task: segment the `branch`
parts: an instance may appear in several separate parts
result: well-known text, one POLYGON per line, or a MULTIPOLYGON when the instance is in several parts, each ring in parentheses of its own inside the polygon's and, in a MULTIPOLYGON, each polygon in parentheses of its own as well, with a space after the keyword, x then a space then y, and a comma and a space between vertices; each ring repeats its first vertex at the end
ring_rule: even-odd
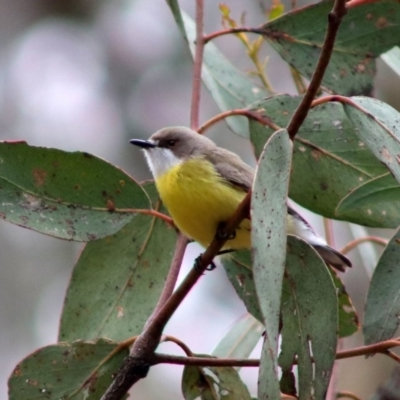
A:
POLYGON ((201 92, 201 73, 203 60, 204 48, 205 42, 203 36, 203 27, 204 23, 203 18, 204 9, 203 4, 203 0, 196 0, 196 47, 194 59, 192 86, 191 112, 190 117, 191 129, 196 130, 199 123, 199 115, 201 92))
POLYGON ((328 27, 324 42, 318 62, 308 88, 302 100, 291 119, 288 125, 287 130, 292 141, 307 116, 308 112, 321 84, 324 74, 329 63, 334 46, 335 39, 342 19, 347 12, 346 5, 346 0, 335 0, 334 6, 328 17, 328 27))
POLYGON ((388 240, 379 237, 373 236, 367 236, 362 238, 356 239, 352 241, 342 248, 340 251, 343 255, 347 253, 359 245, 365 242, 372 242, 385 246, 388 244, 388 240))
MULTIPOLYGON (((262 115, 259 111, 253 111, 246 109, 236 109, 234 110, 227 111, 217 115, 204 123, 201 127, 197 129, 197 132, 201 134, 206 130, 216 123, 228 117, 233 116, 244 116, 250 119, 252 119, 275 130, 276 131, 282 128, 273 123, 273 121, 267 116, 262 115)), ((264 112, 264 110, 261 111, 264 112)))
POLYGON ((153 209, 117 209, 114 211, 122 213, 135 213, 139 214, 152 216, 160 219, 164 221, 174 228, 176 228, 174 223, 171 217, 167 216, 167 215, 153 209))

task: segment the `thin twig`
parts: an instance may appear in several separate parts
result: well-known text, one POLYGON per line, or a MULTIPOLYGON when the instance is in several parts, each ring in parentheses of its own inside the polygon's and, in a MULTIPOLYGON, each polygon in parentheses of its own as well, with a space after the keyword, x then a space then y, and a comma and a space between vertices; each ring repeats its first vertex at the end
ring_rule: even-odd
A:
POLYGON ((331 247, 335 247, 334 242, 334 236, 333 232, 332 221, 329 219, 324 217, 323 220, 323 221, 325 236, 327 242, 331 247))
POLYGON ((342 254, 346 254, 359 245, 365 242, 373 242, 383 246, 387 246, 388 242, 388 240, 375 236, 367 236, 362 238, 356 239, 352 241, 342 248, 340 251, 342 254))
POLYGON ((255 33, 260 34, 260 28, 256 28, 238 27, 240 28, 235 28, 225 29, 211 33, 212 34, 204 35, 203 37, 204 43, 208 43, 209 41, 221 36, 230 34, 243 33, 241 32, 255 33))
POLYGON ((324 42, 318 62, 308 88, 301 102, 292 117, 288 125, 287 130, 290 137, 293 140, 303 122, 307 116, 312 103, 318 91, 333 51, 335 40, 341 21, 347 11, 346 6, 346 0, 336 0, 333 9, 329 14, 328 19, 328 27, 324 42))
POLYGON ((336 399, 343 398, 349 398, 353 400, 360 400, 362 399, 353 393, 349 391, 341 391, 336 393, 336 399))
POLYGON ((176 285, 177 280, 180 270, 182 262, 188 242, 188 239, 184 235, 180 233, 177 240, 175 251, 164 287, 157 304, 152 314, 146 323, 144 329, 146 329, 147 325, 154 319, 160 310, 171 296, 176 285))
POLYGON ((163 335, 161 341, 162 342, 172 342, 178 345, 185 353, 188 357, 193 357, 193 353, 187 345, 179 339, 175 337, 168 335, 163 335))
MULTIPOLYGON (((271 119, 263 115, 259 112, 246 109, 237 109, 228 111, 219 114, 207 121, 197 129, 197 132, 202 134, 206 130, 216 123, 231 116, 244 116, 250 119, 252 119, 275 130, 275 131, 281 129, 280 127, 273 123, 271 119)), ((264 110, 261 111, 264 112, 264 110)))
POLYGON ((205 41, 203 37, 204 13, 203 0, 196 0, 196 47, 195 51, 193 71, 192 88, 191 111, 190 118, 190 122, 191 128, 195 130, 198 128, 199 120, 200 101, 201 95, 201 75, 204 51, 205 41))
POLYGON ((170 225, 171 226, 175 228, 175 225, 171 217, 168 216, 156 210, 152 209, 120 209, 120 208, 115 210, 116 212, 123 213, 128 213, 146 215, 155 217, 160 219, 164 221, 170 225))
POLYGON ((385 354, 387 355, 398 363, 400 363, 400 356, 389 350, 386 350, 385 354))

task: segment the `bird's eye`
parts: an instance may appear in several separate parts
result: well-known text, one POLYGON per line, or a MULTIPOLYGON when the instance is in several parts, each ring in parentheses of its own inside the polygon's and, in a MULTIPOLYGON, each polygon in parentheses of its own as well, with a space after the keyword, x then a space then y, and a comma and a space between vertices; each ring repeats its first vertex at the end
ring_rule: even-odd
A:
POLYGON ((169 140, 167 143, 168 147, 173 147, 175 145, 176 141, 174 140, 169 140))

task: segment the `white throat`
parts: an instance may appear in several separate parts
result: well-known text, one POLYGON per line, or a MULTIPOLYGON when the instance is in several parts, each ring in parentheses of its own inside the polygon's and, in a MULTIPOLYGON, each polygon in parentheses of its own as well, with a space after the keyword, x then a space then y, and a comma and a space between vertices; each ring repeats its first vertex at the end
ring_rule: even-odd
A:
POLYGON ((161 176, 167 172, 172 168, 180 164, 182 160, 175 156, 175 155, 170 149, 166 148, 161 148, 157 147, 144 150, 145 156, 150 169, 155 179, 161 176))

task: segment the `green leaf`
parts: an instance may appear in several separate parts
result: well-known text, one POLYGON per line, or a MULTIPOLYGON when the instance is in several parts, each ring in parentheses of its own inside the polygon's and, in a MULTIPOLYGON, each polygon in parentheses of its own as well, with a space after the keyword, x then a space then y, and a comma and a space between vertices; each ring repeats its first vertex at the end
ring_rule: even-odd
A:
POLYGON ((338 334, 339 338, 347 337, 353 334, 358 331, 359 327, 359 321, 357 313, 347 292, 340 277, 337 276, 334 270, 328 268, 332 278, 335 288, 338 300, 338 334))
POLYGON ((346 197, 344 197, 337 207, 336 214, 340 219, 355 219, 364 220, 368 219, 369 226, 374 227, 396 228, 400 223, 400 185, 390 173, 388 173, 370 180, 351 191, 346 197))
POLYGON ((112 375, 117 372, 124 357, 128 356, 128 349, 124 349, 113 356, 110 360, 103 364, 103 360, 117 347, 117 343, 100 339, 95 342, 86 342, 78 341, 71 344, 63 343, 44 347, 38 350, 19 363, 14 370, 9 380, 9 400, 69 399, 98 400, 112 382, 112 375))
MULTIPOLYGON (((400 34, 400 4, 395 1, 380 1, 350 8, 347 14, 343 19, 338 32, 329 65, 323 79, 322 84, 332 92, 344 95, 365 94, 370 94, 373 87, 373 79, 376 71, 375 58, 397 45, 400 34)), ((323 45, 328 23, 328 15, 333 6, 333 2, 321 2, 316 4, 296 10, 268 23, 263 26, 263 34, 267 41, 274 47, 284 60, 310 80, 313 73, 323 45)))
POLYGON ((259 377, 258 398, 279 398, 279 387, 276 374, 281 296, 286 253, 286 225, 287 207, 286 203, 291 165, 292 151, 292 144, 286 130, 280 130, 273 134, 266 144, 257 167, 252 196, 252 224, 253 266, 254 280, 265 327, 264 343, 261 358, 259 377))
MULTIPOLYGON (((182 392, 185 400, 193 400, 197 399, 208 400, 251 400, 251 397, 246 386, 242 381, 237 371, 231 367, 204 367, 186 366, 184 370, 182 378, 182 392)), ((212 357, 207 355, 195 355, 198 357, 212 357)))
MULTIPOLYGON (((338 219, 342 217, 336 214, 336 209, 341 200, 351 191, 373 178, 387 173, 387 168, 379 162, 370 150, 359 138, 352 124, 347 117, 341 104, 335 103, 328 103, 311 109, 294 142, 293 163, 290 186, 290 197, 299 204, 325 217, 338 219)), ((286 126, 299 103, 301 97, 292 97, 283 95, 273 97, 252 105, 251 110, 262 110, 277 126, 286 126)), ((265 143, 274 131, 251 120, 249 121, 251 140, 258 157, 265 143)), ((342 218, 359 224, 376 226, 376 219, 355 213, 342 218)), ((382 223, 382 227, 393 227, 393 219, 391 214, 382 223)))
POLYGON ((371 280, 366 303, 363 327, 364 339, 366 345, 371 344, 390 339, 395 333, 399 325, 400 305, 400 270, 398 266, 400 262, 400 230, 399 228, 388 244, 379 260, 371 280))
MULTIPOLYGON (((244 108, 255 101, 265 97, 270 94, 266 89, 256 84, 246 76, 229 61, 217 48, 214 44, 208 43, 205 48, 204 53, 202 73, 202 79, 214 100, 221 111, 226 111, 239 108, 244 108)), ((245 117, 234 116, 226 119, 228 126, 236 133, 247 138, 248 136, 248 125, 245 117)), ((194 22, 186 14, 182 13, 183 18, 191 52, 193 56, 195 52, 195 43, 196 35, 194 22)))
POLYGON ((0 214, 1 218, 18 225, 58 238, 79 241, 90 241, 108 236, 118 231, 136 216, 130 212, 121 211, 125 209, 148 209, 150 205, 149 199, 139 184, 121 170, 90 154, 79 152, 70 153, 55 149, 30 146, 23 142, 7 143, 2 142, 0 146, 0 214))
POLYGON ((375 99, 364 97, 355 97, 351 100, 364 109, 360 110, 349 104, 345 103, 344 108, 347 115, 351 121, 361 141, 366 145, 379 161, 386 165, 399 183, 400 181, 400 128, 398 122, 400 117, 400 113, 387 104, 375 99))
POLYGON ((186 41, 188 42, 188 39, 186 34, 183 20, 181 12, 178 1, 176 0, 166 0, 167 3, 170 8, 176 23, 181 33, 186 41))
POLYGON ((264 329, 262 324, 250 314, 248 313, 237 321, 220 341, 212 353, 214 356, 222 358, 248 358, 261 337, 262 333, 264 329))
MULTIPOLYGON (((164 285, 174 250, 176 239, 176 231, 160 219, 144 215, 140 215, 116 234, 101 240, 88 243, 84 249, 75 267, 67 293, 62 314, 59 341, 72 341, 78 339, 90 340, 99 337, 103 337, 118 341, 140 333, 157 302, 164 285)), ((153 183, 145 186, 156 208, 158 196, 153 183)))
POLYGON ((226 271, 228 278, 235 289, 238 295, 244 303, 248 312, 259 321, 262 322, 263 320, 256 292, 252 268, 252 260, 250 251, 244 250, 242 251, 236 251, 221 257, 221 261, 226 271))
POLYGON ((291 372, 296 354, 298 359, 299 387, 299 399, 324 399, 327 390, 335 358, 337 338, 338 315, 336 291, 327 267, 318 254, 304 241, 288 235, 288 249, 286 275, 284 282, 282 305, 282 316, 283 328, 281 332, 282 338, 281 353, 278 361, 284 373, 291 372))
MULTIPOLYGON (((249 313, 261 323, 262 318, 255 289, 254 281, 252 271, 252 263, 251 256, 249 251, 236 252, 223 256, 221 260, 231 283, 239 296, 244 303, 249 313)), ((329 268, 333 280, 338 298, 339 316, 339 329, 338 331, 339 337, 344 337, 349 336, 359 330, 358 320, 358 316, 353 306, 350 298, 340 278, 329 268)), ((284 280, 288 279, 284 276, 284 280)))

